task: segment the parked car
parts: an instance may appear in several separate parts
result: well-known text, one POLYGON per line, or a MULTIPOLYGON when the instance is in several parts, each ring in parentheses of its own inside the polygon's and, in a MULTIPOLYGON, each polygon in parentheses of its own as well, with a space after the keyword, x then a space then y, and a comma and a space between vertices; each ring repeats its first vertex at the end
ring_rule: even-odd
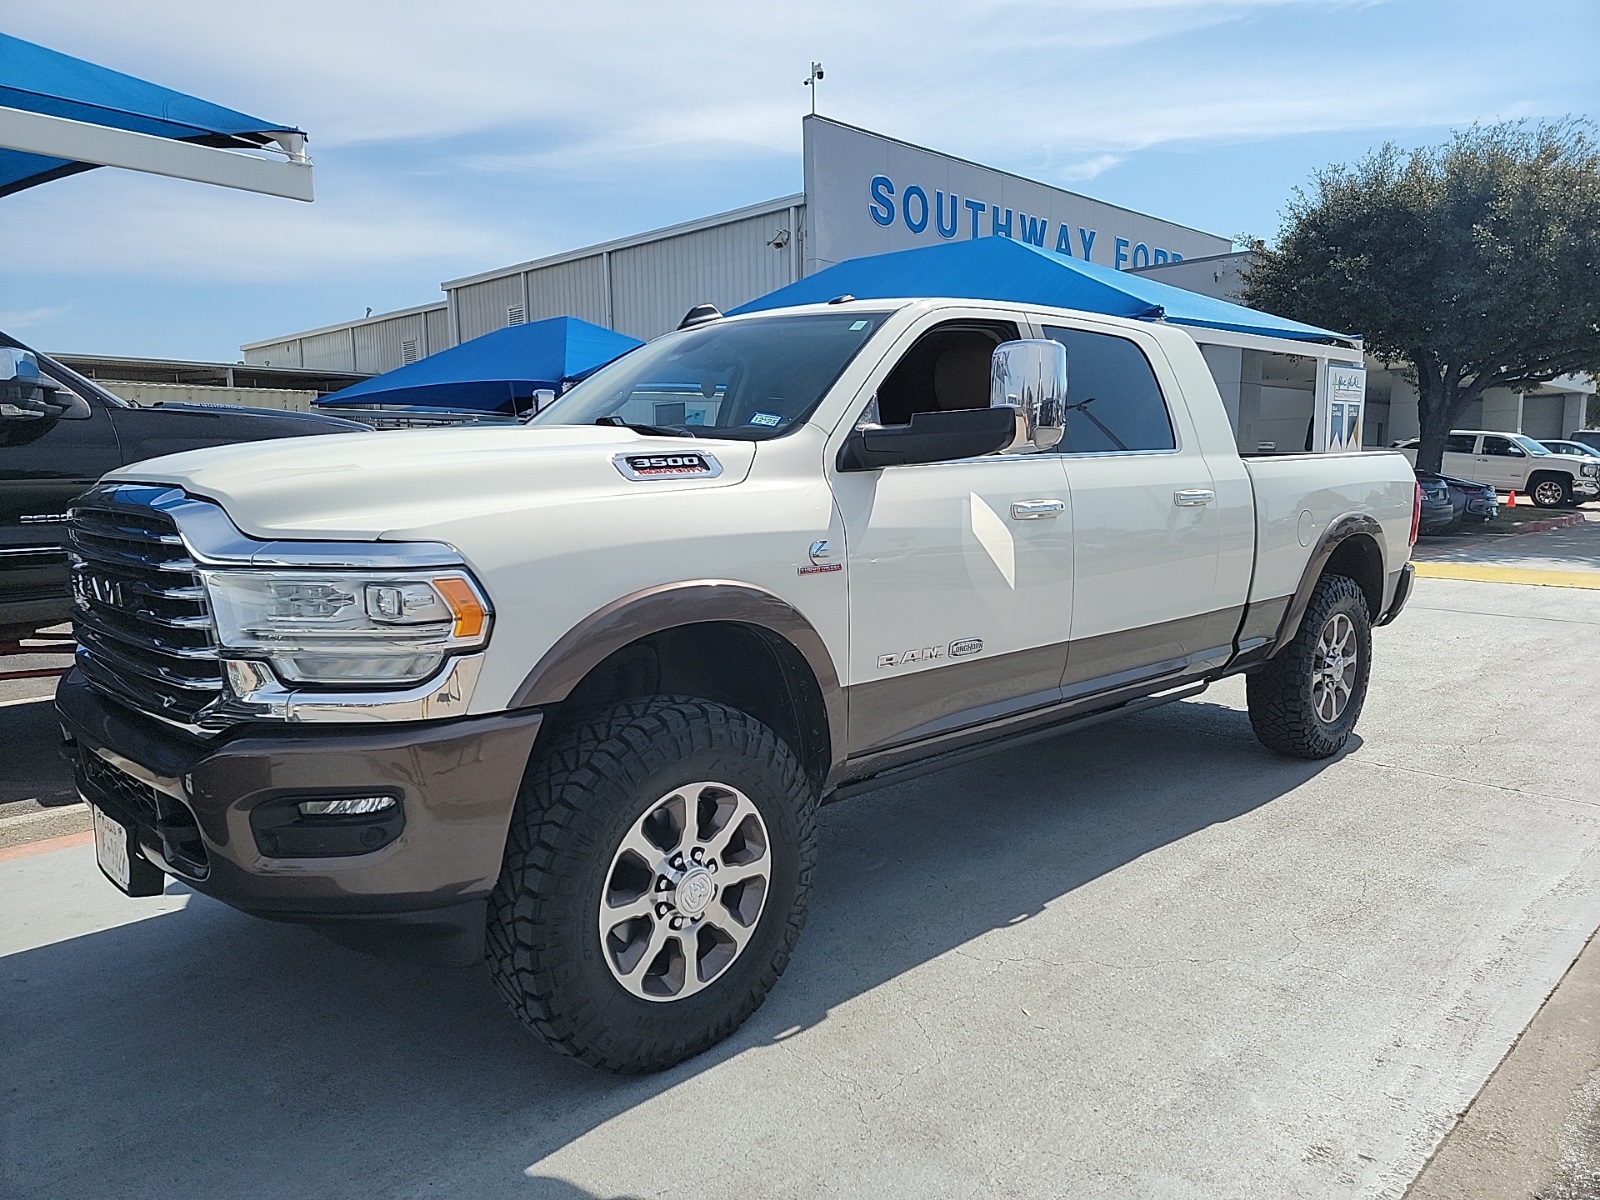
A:
POLYGON ((1600 446, 1577 440, 1543 440, 1542 444, 1554 454, 1559 454, 1592 459, 1600 463, 1600 446))
POLYGON ((139 460, 183 450, 253 440, 339 432, 371 432, 357 423, 323 415, 200 404, 133 405, 53 360, 0 333, 0 644, 69 619, 71 602, 64 530, 70 501, 108 471, 139 460))
POLYGON ((1569 440, 1576 441, 1594 448, 1600 449, 1600 430, 1594 429, 1585 429, 1573 432, 1569 440))
POLYGON ((1444 477, 1417 468, 1414 472, 1421 494, 1421 514, 1419 522, 1419 535, 1428 536, 1453 532, 1459 527, 1450 489, 1444 477))
POLYGON ((1467 524, 1495 522, 1499 515, 1499 496, 1496 488, 1489 484, 1450 476, 1440 476, 1448 487, 1457 527, 1467 524))
POLYGON ((1242 459, 1202 351, 1182 326, 979 300, 849 300, 705 320, 636 348, 521 425, 374 435, 356 471, 342 439, 199 450, 118 470, 74 506, 69 541, 86 566, 77 609, 80 662, 56 693, 104 873, 128 894, 155 894, 167 874, 245 911, 313 923, 389 922, 481 958, 515 1014, 555 1047, 592 1065, 626 1071, 663 1069, 737 1030, 784 971, 806 916, 822 803, 1084 723, 1197 694, 1215 680, 1243 673, 1253 731, 1274 752, 1320 760, 1344 748, 1364 703, 1377 626, 1394 620, 1410 593, 1419 488, 1400 455, 1373 451, 1242 459), (660 395, 689 383, 702 399, 698 422, 662 421, 660 395), (160 586, 160 605, 129 603, 160 586))
MULTIPOLYGON (((1441 473, 1455 477, 1479 479, 1503 492, 1514 491, 1528 495, 1537 506, 1551 508, 1580 503, 1600 495, 1600 461, 1583 456, 1553 454, 1533 438, 1513 433, 1457 430, 1447 436, 1441 473)), ((1412 463, 1416 462, 1418 443, 1415 438, 1395 445, 1412 463)))

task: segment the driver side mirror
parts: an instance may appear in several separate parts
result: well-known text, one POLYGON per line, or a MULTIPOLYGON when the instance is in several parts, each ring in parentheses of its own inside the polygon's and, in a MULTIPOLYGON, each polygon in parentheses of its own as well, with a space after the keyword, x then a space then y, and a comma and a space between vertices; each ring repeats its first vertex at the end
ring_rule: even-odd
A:
POLYGON ((1051 450, 1060 443, 1065 431, 1065 416, 1068 386, 1066 347, 1060 343, 1046 338, 1005 342, 996 348, 992 358, 990 407, 995 409, 1009 407, 1015 411, 1015 432, 1007 450, 1014 453, 1051 450))
POLYGON ((0 347, 0 420, 13 421, 40 421, 50 414, 45 406, 43 378, 35 355, 28 351, 10 347, 0 347))
POLYGON ((60 419, 89 419, 93 411, 83 398, 41 372, 35 353, 13 347, 0 347, 0 421, 17 422, 54 421, 60 419))

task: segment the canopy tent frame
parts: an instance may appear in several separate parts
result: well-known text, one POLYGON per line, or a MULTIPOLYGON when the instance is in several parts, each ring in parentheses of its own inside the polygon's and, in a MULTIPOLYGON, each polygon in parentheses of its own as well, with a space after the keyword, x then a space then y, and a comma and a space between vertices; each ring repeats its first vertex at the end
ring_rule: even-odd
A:
POLYGON ((73 165, 59 174, 75 173, 80 164, 115 167, 309 202, 313 200, 312 163, 305 151, 304 133, 277 132, 269 139, 280 147, 283 159, 274 159, 225 148, 209 146, 0 106, 0 148, 68 161, 73 165))

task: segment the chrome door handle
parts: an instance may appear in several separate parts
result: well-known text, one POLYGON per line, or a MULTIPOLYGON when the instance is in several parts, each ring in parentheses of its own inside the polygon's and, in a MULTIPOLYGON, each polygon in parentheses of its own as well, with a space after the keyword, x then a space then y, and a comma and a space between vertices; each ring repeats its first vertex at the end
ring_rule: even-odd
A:
POLYGON ((1215 491, 1207 489, 1186 489, 1174 492, 1174 504, 1181 507, 1203 506, 1215 500, 1215 491))
POLYGON ((1066 508, 1065 502, 1058 499, 1038 499, 1014 502, 1009 509, 1012 520, 1028 520, 1051 519, 1058 517, 1066 508))

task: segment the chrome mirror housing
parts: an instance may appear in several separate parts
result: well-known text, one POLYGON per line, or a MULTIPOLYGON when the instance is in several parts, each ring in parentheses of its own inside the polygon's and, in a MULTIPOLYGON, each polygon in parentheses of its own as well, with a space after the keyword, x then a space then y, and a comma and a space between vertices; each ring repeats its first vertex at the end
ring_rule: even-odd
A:
POLYGON ((0 347, 0 418, 11 420, 40 420, 50 414, 44 403, 44 380, 36 357, 32 352, 12 347, 0 347))
POLYGON ((1027 339, 1006 342, 996 347, 992 358, 990 407, 1009 407, 1015 410, 1016 429, 1012 441, 1002 452, 1019 453, 1054 449, 1064 435, 1068 380, 1066 347, 1056 341, 1027 339))

